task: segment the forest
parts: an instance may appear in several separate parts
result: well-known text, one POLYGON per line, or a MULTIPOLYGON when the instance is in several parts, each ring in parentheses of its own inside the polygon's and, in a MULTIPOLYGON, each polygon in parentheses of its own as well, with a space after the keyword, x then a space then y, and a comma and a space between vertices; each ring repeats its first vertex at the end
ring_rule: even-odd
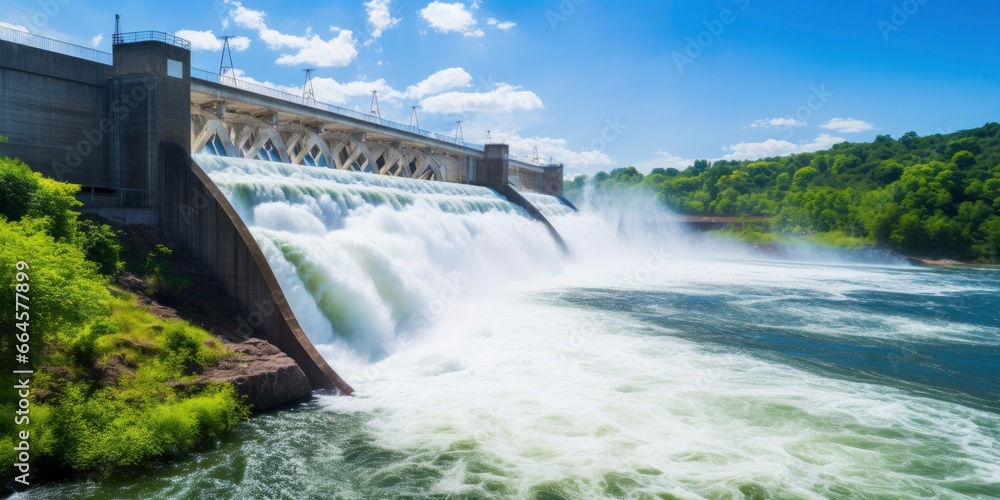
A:
POLYGON ((841 246, 880 245, 909 256, 996 263, 1000 258, 1000 123, 989 123, 978 129, 920 137, 913 131, 896 138, 879 134, 872 143, 839 143, 828 150, 752 161, 698 160, 685 170, 656 168, 646 176, 632 166, 565 181, 565 196, 579 199, 588 185, 598 191, 619 190, 647 190, 669 211, 680 214, 750 215, 771 217, 764 227, 743 226, 748 240, 767 242, 785 236, 801 236, 841 246))

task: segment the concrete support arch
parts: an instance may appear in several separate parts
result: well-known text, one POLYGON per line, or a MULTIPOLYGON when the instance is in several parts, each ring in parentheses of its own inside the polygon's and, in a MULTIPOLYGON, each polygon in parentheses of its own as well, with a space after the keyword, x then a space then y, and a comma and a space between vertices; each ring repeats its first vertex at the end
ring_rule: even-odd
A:
POLYGON ((292 164, 309 165, 321 167, 330 167, 334 166, 333 154, 328 143, 313 130, 307 127, 296 124, 285 124, 280 127, 280 132, 287 148, 287 153, 292 164))
POLYGON ((375 157, 367 147, 363 141, 346 134, 339 133, 323 135, 323 138, 329 141, 333 162, 331 166, 338 169, 374 173, 379 173, 375 157))

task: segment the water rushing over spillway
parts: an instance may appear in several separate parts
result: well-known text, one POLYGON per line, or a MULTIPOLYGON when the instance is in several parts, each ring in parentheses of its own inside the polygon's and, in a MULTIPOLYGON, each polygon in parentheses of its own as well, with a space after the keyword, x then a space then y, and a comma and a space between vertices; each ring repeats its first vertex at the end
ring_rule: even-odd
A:
POLYGON ((232 202, 263 250, 303 328, 337 370, 348 370, 385 357, 403 340, 419 333, 437 315, 443 299, 456 300, 459 293, 485 289, 492 283, 504 282, 511 276, 534 276, 538 271, 558 269, 561 255, 545 228, 490 189, 462 184, 433 182, 321 168, 195 154, 195 159, 232 202))
POLYGON ((489 191, 466 186, 423 183, 326 170, 198 156, 197 160, 229 195, 265 251, 304 328, 334 367, 358 390, 355 397, 324 396, 303 407, 259 417, 194 459, 129 477, 40 489, 41 496, 98 494, 118 497, 417 498, 986 498, 1000 495, 1000 272, 995 269, 923 269, 884 262, 776 261, 735 246, 702 241, 670 226, 650 224, 656 203, 590 199, 577 214, 562 210, 554 199, 531 196, 568 242, 574 257, 564 259, 544 228, 489 191))

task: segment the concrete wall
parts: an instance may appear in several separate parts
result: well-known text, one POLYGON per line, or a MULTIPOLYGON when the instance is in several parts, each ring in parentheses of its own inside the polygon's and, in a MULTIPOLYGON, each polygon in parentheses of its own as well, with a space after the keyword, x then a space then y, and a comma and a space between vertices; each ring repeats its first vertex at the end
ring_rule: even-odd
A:
POLYGON ((297 362, 315 388, 336 390, 343 394, 351 394, 354 390, 337 375, 316 350, 298 323, 266 259, 246 225, 216 185, 180 146, 164 143, 159 146, 163 167, 163 206, 160 217, 161 227, 179 238, 191 253, 206 263, 230 294, 240 302, 247 315, 238 319, 239 330, 246 334, 256 334, 266 339, 297 362))
POLYGON ((111 66, 0 40, 0 135, 8 136, 9 142, 0 146, 0 154, 21 158, 35 170, 49 177, 90 187, 110 187, 108 176, 105 135, 101 128, 106 99, 105 83, 112 70, 111 66))
MULTIPOLYGON (((162 205, 161 195, 163 191, 160 163, 159 145, 163 142, 182 145, 187 153, 190 147, 190 51, 170 44, 152 41, 114 45, 114 65, 112 74, 107 83, 107 105, 104 112, 110 122, 108 147, 109 159, 109 170, 113 185, 119 192, 118 214, 109 214, 109 209, 99 210, 110 218, 133 217, 151 225, 157 225, 157 218, 162 205)), ((121 220, 126 223, 140 221, 121 220)))

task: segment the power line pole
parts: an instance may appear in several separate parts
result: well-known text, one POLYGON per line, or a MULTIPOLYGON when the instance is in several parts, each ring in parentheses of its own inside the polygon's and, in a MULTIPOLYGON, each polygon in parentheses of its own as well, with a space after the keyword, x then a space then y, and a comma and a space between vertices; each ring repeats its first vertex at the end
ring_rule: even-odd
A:
POLYGON ((418 129, 420 128, 419 125, 418 117, 417 112, 417 106, 415 105, 411 106, 412 110, 410 121, 410 126, 412 126, 418 129))
POLYGON ((463 121, 459 120, 456 122, 457 126, 455 134, 455 139, 460 142, 464 142, 464 138, 462 128, 462 122, 463 121))
POLYGON ((308 68, 303 70, 306 74, 305 81, 303 89, 303 98, 310 100, 315 101, 315 96, 314 89, 312 81, 312 74, 315 70, 315 68, 308 68))
POLYGON ((379 106, 377 99, 377 90, 372 90, 373 96, 371 104, 371 115, 381 119, 380 111, 379 106))
POLYGON ((224 76, 227 72, 232 74, 231 76, 235 77, 233 60, 229 40, 236 37, 235 36, 222 36, 224 43, 220 64, 219 75, 224 76), (225 61, 228 53, 229 65, 225 66, 225 61))

